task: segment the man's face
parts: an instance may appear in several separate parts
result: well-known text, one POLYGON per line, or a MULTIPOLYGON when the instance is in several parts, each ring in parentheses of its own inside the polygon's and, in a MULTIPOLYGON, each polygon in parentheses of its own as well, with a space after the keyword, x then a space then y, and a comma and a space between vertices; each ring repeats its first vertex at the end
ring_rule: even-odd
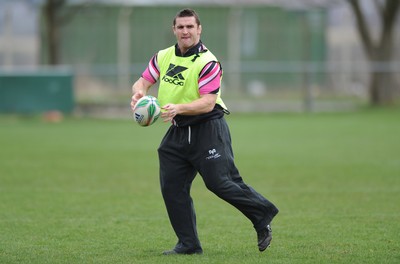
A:
POLYGON ((190 48, 196 44, 200 41, 201 30, 202 30, 201 26, 196 23, 195 17, 179 17, 177 18, 176 19, 176 23, 174 27, 173 28, 174 35, 175 35, 177 39, 178 45, 182 53, 184 53, 190 48))

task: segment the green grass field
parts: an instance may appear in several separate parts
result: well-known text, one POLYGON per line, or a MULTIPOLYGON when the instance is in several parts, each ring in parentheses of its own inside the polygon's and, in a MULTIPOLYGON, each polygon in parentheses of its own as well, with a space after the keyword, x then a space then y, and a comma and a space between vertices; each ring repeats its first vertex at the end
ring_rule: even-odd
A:
POLYGON ((170 226, 159 189, 157 147, 168 125, 158 122, 153 127, 143 128, 128 120, 105 120, 68 118, 59 124, 46 123, 37 117, 0 116, 0 263, 246 263, 400 263, 400 109, 385 110, 365 110, 355 113, 232 115, 227 117, 232 133, 236 162, 245 181, 280 207, 280 213, 273 222, 274 239, 270 248, 264 253, 258 253, 255 233, 250 222, 235 209, 218 198, 206 189, 200 177, 196 178, 192 191, 197 213, 199 234, 205 254, 196 256, 162 256, 161 252, 174 246, 176 239, 170 226))

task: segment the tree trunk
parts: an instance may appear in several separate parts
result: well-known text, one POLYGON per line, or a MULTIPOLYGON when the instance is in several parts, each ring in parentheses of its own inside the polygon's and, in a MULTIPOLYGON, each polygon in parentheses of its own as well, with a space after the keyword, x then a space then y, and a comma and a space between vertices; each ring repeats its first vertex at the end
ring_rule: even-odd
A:
POLYGON ((53 0, 47 0, 44 6, 45 26, 46 31, 48 56, 48 60, 47 60, 50 65, 56 65, 60 63, 59 53, 60 47, 60 43, 59 28, 57 22, 57 3, 53 0))
POLYGON ((393 77, 391 73, 387 72, 376 72, 376 71, 371 74, 370 87, 369 85, 370 104, 376 106, 383 105, 387 105, 393 103, 394 89, 393 80, 392 82, 393 77))
POLYGON ((370 82, 369 87, 370 103, 375 106, 391 104, 394 100, 395 90, 394 81, 394 77, 388 66, 393 58, 392 56, 395 38, 393 33, 399 8, 400 1, 396 0, 386 0, 382 5, 378 2, 376 2, 377 12, 379 13, 381 22, 381 33, 378 41, 374 42, 372 39, 370 29, 367 23, 366 17, 361 9, 359 0, 348 0, 355 16, 358 30, 366 54, 371 66, 370 82), (380 67, 375 67, 377 63, 380 67))

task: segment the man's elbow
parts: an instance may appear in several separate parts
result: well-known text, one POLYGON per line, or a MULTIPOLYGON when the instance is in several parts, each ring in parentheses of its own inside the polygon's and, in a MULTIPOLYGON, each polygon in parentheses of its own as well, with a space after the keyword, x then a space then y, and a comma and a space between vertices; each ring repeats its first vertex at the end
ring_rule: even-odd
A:
POLYGON ((214 108, 216 104, 217 99, 217 95, 213 94, 209 94, 202 96, 201 100, 202 102, 202 112, 207 113, 211 112, 214 108))
POLYGON ((215 102, 211 102, 207 104, 205 108, 205 112, 207 113, 211 112, 214 108, 216 103, 215 102))

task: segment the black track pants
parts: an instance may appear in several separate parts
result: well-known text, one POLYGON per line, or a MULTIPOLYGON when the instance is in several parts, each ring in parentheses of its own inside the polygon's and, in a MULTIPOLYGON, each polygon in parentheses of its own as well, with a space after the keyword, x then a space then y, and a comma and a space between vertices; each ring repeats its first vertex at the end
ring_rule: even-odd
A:
POLYGON ((181 127, 171 126, 162 141, 158 150, 160 166, 160 181, 162 193, 171 224, 179 240, 177 246, 181 251, 201 249, 197 233, 195 212, 190 193, 191 184, 198 172, 202 177, 208 189, 241 211, 252 223, 256 230, 263 228, 272 221, 273 217, 278 213, 278 209, 269 201, 249 186, 244 183, 235 165, 231 144, 231 138, 229 129, 224 118, 207 121, 195 126, 181 127))

